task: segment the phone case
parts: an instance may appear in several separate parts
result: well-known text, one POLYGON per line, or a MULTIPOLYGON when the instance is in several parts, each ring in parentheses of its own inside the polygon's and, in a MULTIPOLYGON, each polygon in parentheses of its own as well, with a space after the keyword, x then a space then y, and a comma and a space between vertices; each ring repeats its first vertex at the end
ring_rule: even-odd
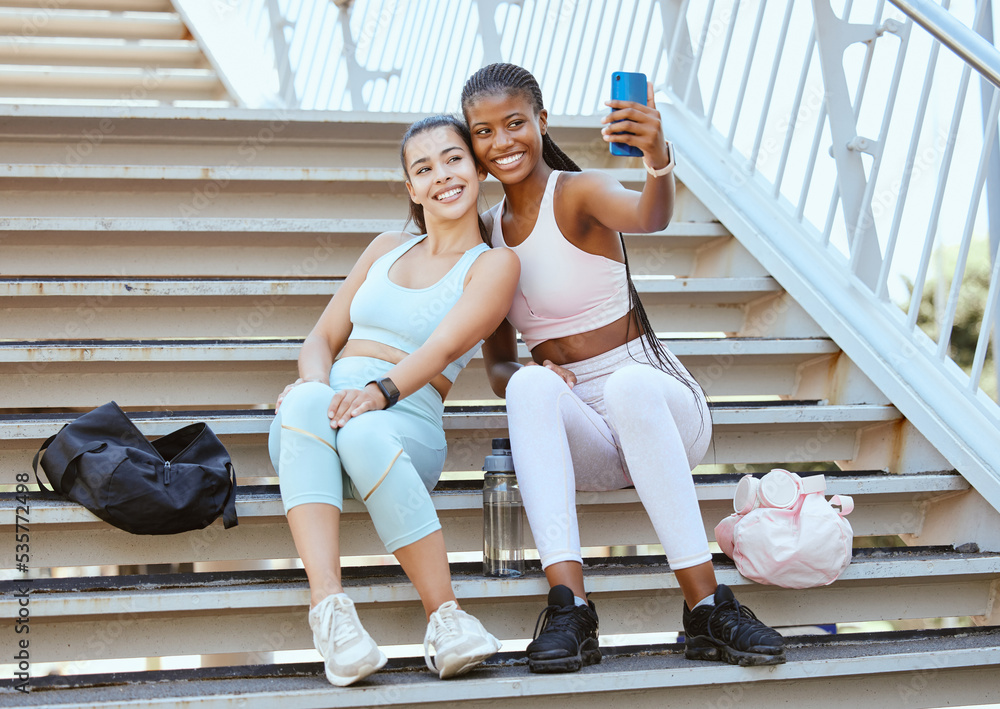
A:
MULTIPOLYGON (((647 79, 644 73, 614 71, 611 76, 611 99, 636 102, 647 105, 647 79)), ((641 157, 644 153, 639 149, 623 143, 610 143, 611 155, 641 157)))

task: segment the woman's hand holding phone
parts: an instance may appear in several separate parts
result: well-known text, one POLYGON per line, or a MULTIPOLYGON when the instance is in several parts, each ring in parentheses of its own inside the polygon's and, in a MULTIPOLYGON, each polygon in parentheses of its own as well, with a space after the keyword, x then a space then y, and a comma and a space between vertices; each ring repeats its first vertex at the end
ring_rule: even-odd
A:
POLYGON ((660 112, 656 110, 652 83, 647 81, 647 103, 614 99, 605 102, 613 111, 602 119, 602 138, 609 143, 620 143, 639 149, 644 157, 646 163, 655 169, 665 167, 669 161, 668 148, 663 134, 660 112))

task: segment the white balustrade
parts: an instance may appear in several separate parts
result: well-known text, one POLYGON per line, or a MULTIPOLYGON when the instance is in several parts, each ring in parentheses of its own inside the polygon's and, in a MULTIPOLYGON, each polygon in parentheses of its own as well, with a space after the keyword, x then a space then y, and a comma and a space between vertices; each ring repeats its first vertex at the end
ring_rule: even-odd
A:
MULTIPOLYGON (((950 0, 897 0, 860 3, 813 0, 810 4, 759 0, 412 0, 252 0, 242 5, 248 23, 256 29, 263 52, 276 57, 286 100, 308 109, 409 113, 457 111, 463 80, 486 62, 502 60, 527 66, 539 80, 551 116, 590 116, 603 113, 610 70, 647 71, 660 98, 697 121, 747 181, 753 181, 802 228, 796 238, 819 243, 826 258, 867 297, 870 307, 889 315, 916 353, 939 368, 959 396, 1000 428, 995 390, 986 395, 978 387, 988 350, 995 349, 998 290, 996 263, 970 373, 954 365, 952 335, 959 300, 968 284, 968 260, 977 226, 985 221, 984 189, 996 134, 997 92, 984 91, 983 123, 977 123, 968 88, 973 77, 999 85, 1000 52, 974 30, 984 21, 987 0, 951 7, 950 0), (937 303, 938 323, 920 321, 920 304, 933 278, 946 281, 947 301, 937 303), (934 273, 935 254, 946 245, 958 248, 953 274, 934 273), (950 122, 939 113, 942 106, 953 105, 950 122), (909 292, 903 292, 901 274, 910 280, 909 292)), ((781 248, 797 249, 794 239, 781 248)))

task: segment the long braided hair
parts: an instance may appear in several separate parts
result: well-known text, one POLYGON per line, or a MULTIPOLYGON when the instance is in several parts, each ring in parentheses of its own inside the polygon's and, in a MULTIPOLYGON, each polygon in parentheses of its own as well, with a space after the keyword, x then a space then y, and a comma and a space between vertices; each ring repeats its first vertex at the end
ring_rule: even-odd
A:
MULTIPOLYGON (((461 97, 462 109, 468 122, 469 107, 481 96, 504 94, 521 94, 529 100, 537 117, 543 108, 542 94, 538 82, 530 72, 519 66, 507 63, 493 63, 479 70, 468 79, 463 89, 461 97)), ((634 310, 642 332, 649 336, 640 339, 645 355, 654 359, 659 369, 672 375, 688 388, 698 401, 703 391, 690 375, 676 365, 656 335, 640 299, 632 278, 623 236, 620 232, 628 289, 630 312, 634 310)), ((547 132, 542 137, 544 162, 555 170, 581 172, 581 168, 559 148, 547 132)), ((629 317, 625 342, 629 341, 631 322, 629 317)))
MULTIPOLYGON (((408 180, 409 178, 405 157, 406 144, 414 137, 425 132, 441 127, 451 128, 461 137, 469 151, 470 156, 475 160, 471 136, 468 126, 464 122, 453 116, 443 114, 425 117, 410 125, 403 138, 400 145, 400 161, 408 180)), ((407 224, 411 221, 415 224, 420 234, 426 233, 426 228, 423 206, 413 202, 408 195, 409 213, 407 224)), ((481 239, 489 246, 493 246, 481 217, 477 217, 481 239)))

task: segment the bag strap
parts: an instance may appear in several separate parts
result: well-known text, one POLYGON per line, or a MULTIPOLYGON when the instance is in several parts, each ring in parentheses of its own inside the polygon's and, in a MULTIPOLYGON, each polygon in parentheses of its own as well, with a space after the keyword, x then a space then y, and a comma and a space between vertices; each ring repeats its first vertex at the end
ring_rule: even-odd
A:
POLYGON ((842 517, 851 513, 854 508, 854 502, 852 497, 847 495, 833 495, 829 501, 831 506, 840 508, 839 513, 842 517))
POLYGON ((42 454, 51 444, 54 440, 57 434, 54 434, 47 439, 46 439, 33 457, 32 464, 35 476, 41 490, 49 492, 53 492, 53 490, 47 487, 41 480, 37 472, 39 459, 42 454))
MULTIPOLYGON (((77 461, 85 453, 99 450, 106 447, 106 443, 99 441, 91 441, 80 450, 67 462, 60 480, 60 490, 55 491, 59 494, 65 496, 72 487, 78 474, 77 461)), ((54 434, 45 441, 33 458, 32 465, 36 479, 41 489, 50 492, 55 490, 47 488, 41 480, 37 472, 39 459, 42 454, 51 444, 58 434, 54 434)))
POLYGON ((226 467, 230 474, 231 486, 224 507, 223 516, 224 528, 227 529, 238 525, 238 520, 235 503, 237 486, 235 472, 235 468, 231 462, 227 462, 226 467))
POLYGON ((825 475, 821 474, 805 476, 804 477, 800 476, 802 487, 802 493, 806 494, 815 493, 824 493, 826 489, 825 475))

